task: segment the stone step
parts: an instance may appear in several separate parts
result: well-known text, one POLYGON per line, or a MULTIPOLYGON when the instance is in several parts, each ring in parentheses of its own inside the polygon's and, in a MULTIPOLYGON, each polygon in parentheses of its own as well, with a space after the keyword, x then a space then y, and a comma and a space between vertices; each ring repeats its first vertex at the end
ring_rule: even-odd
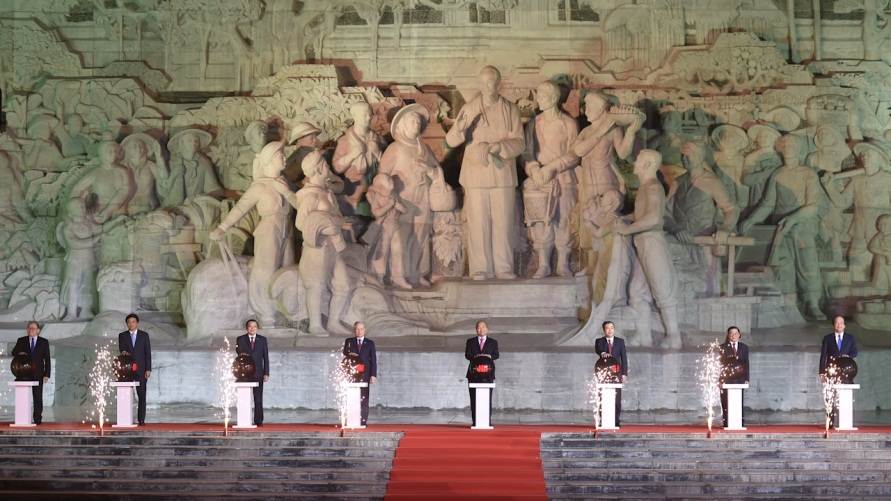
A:
POLYGON ((272 501, 300 499, 334 501, 383 501, 385 495, 370 493, 352 493, 344 492, 334 493, 302 492, 272 493, 265 493, 261 496, 254 497, 245 492, 215 492, 189 491, 187 498, 181 494, 157 492, 148 493, 140 491, 121 490, 107 491, 65 491, 63 499, 58 491, 48 490, 4 490, 3 495, 3 501, 57 501, 61 499, 67 500, 90 501, 107 499, 116 501, 121 500, 181 501, 185 498, 191 500, 207 500, 212 501, 230 499, 242 500, 247 499, 262 499, 262 501, 272 501))
POLYGON ((818 438, 806 439, 761 438, 741 439, 701 439, 677 438, 673 439, 657 438, 642 438, 638 437, 620 438, 566 437, 556 438, 548 437, 542 439, 541 444, 542 449, 558 448, 604 448, 627 447, 670 448, 715 449, 740 448, 783 448, 787 447, 800 448, 886 448, 887 436, 875 435, 867 439, 822 439, 818 438))
POLYGON ((694 459, 703 458, 712 459, 725 458, 738 460, 789 459, 862 460, 891 461, 891 450, 866 449, 854 450, 834 449, 830 450, 822 449, 758 449, 752 450, 744 449, 722 450, 660 449, 649 449, 643 447, 639 448, 589 449, 583 449, 556 451, 541 451, 542 459, 609 459, 613 460, 628 459, 648 459, 655 460, 678 459, 694 459))
POLYGON ((687 500, 690 495, 710 495, 712 500, 722 496, 730 496, 734 499, 745 496, 762 497, 780 495, 792 495, 803 496, 810 500, 814 496, 835 496, 839 499, 861 499, 862 495, 877 496, 891 496, 891 485, 884 483, 866 483, 854 481, 848 482, 822 483, 785 482, 774 484, 757 484, 726 480, 721 482, 711 483, 681 481, 661 483, 643 482, 630 482, 618 484, 610 483, 548 485, 547 493, 559 496, 565 494, 605 494, 612 495, 619 494, 639 496, 643 494, 652 495, 675 495, 687 500))
POLYGON ((339 458, 295 457, 284 459, 274 457, 256 458, 234 457, 215 457, 211 458, 195 457, 191 458, 160 456, 156 457, 146 456, 138 457, 107 455, 78 456, 45 454, 33 457, 11 456, 0 456, 0 471, 17 466, 36 466, 52 468, 62 468, 67 466, 112 467, 186 468, 191 467, 207 467, 213 465, 230 469, 279 467, 296 468, 360 468, 390 470, 392 463, 392 458, 369 458, 361 457, 339 458))
POLYGON ((2 448, 11 455, 22 457, 35 456, 48 453, 81 456, 100 455, 142 457, 166 456, 227 457, 232 456, 241 457, 370 457, 393 458, 393 449, 362 447, 326 447, 322 448, 304 447, 273 447, 245 448, 234 446, 221 447, 215 446, 204 447, 200 446, 172 447, 133 446, 119 447, 104 445, 94 446, 88 445, 56 447, 29 445, 9 445, 2 448))
POLYGON ((67 466, 59 470, 48 470, 45 465, 34 466, 0 467, 0 479, 45 479, 51 481, 61 478, 70 479, 93 479, 141 481, 145 479, 157 480, 168 479, 189 479, 198 481, 219 480, 241 482, 259 480, 279 480, 289 482, 303 481, 352 482, 387 482, 390 474, 385 470, 370 468, 315 467, 267 466, 260 468, 237 468, 214 466, 166 468, 152 468, 147 465, 126 467, 100 468, 93 466, 67 466))
POLYGON ((329 437, 289 439, 268 437, 264 438, 187 437, 137 437, 59 436, 10 436, 0 434, 0 447, 23 444, 40 446, 47 445, 53 446, 63 443, 73 446, 113 446, 117 447, 128 446, 171 447, 236 447, 240 448, 279 447, 312 447, 316 448, 345 447, 397 447, 400 437, 375 438, 329 437))
MULTIPOLYGON (((678 470, 689 469, 717 471, 715 470, 744 471, 751 469, 776 470, 784 469, 791 470, 824 470, 828 469, 843 470, 891 470, 891 462, 883 460, 856 462, 832 463, 821 459, 811 460, 762 459, 757 462, 741 462, 735 459, 723 458, 717 460, 710 458, 702 458, 695 460, 674 461, 660 463, 659 468, 663 470, 678 470)), ((557 471, 581 469, 628 469, 653 467, 652 462, 644 461, 632 461, 607 459, 600 461, 569 461, 558 459, 542 459, 544 471, 557 471)))
POLYGON ((650 469, 630 469, 619 471, 611 471, 571 470, 560 472, 545 470, 545 481, 550 482, 559 482, 564 485, 581 483, 630 482, 686 482, 719 483, 731 478, 735 482, 749 482, 763 484, 771 484, 791 482, 862 482, 879 483, 888 482, 891 477, 891 472, 878 470, 853 471, 833 470, 802 470, 794 471, 760 470, 733 471, 725 470, 705 472, 693 469, 661 471, 650 469))
POLYGON ((32 479, 4 478, 0 481, 0 491, 12 490, 49 489, 59 492, 58 499, 64 499, 64 491, 110 491, 127 490, 147 493, 157 491, 173 493, 188 496, 191 491, 248 493, 264 499, 266 493, 372 493, 384 495, 387 488, 386 482, 339 482, 302 480, 287 482, 276 479, 272 480, 254 479, 249 482, 196 482, 192 479, 145 479, 135 482, 131 479, 62 478, 56 479, 32 479))

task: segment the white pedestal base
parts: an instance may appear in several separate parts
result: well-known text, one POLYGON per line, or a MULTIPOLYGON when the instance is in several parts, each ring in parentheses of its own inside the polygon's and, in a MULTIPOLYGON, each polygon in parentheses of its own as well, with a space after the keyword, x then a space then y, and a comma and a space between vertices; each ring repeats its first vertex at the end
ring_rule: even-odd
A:
POLYGON ((723 384, 722 389, 727 390, 727 426, 723 428, 726 430, 746 430, 747 428, 743 426, 742 419, 742 402, 743 390, 748 388, 750 384, 723 384))
POLYGON ((854 431, 858 429, 853 426, 853 390, 861 388, 859 384, 839 384, 832 387, 837 392, 838 402, 838 421, 834 430, 841 431, 854 431))
POLYGON ((259 387, 259 382, 238 382, 234 383, 236 390, 237 422, 233 429, 244 429, 257 428, 253 423, 252 412, 252 388, 259 387))
POLYGON ((15 419, 13 424, 10 424, 10 427, 34 427, 37 425, 32 422, 32 402, 33 398, 32 393, 32 388, 40 383, 36 381, 11 381, 7 384, 15 388, 15 419))
MULTIPOLYGON (((493 429, 490 423, 490 391, 475 391, 475 408, 476 414, 474 418, 476 425, 471 427, 471 429, 493 429)), ((482 389, 486 390, 495 388, 495 383, 469 383, 469 387, 478 390, 482 389)))
POLYGON ((346 391, 346 420, 344 426, 345 429, 363 429, 367 426, 361 424, 361 388, 367 388, 369 383, 365 382, 352 382, 344 384, 346 391))
POLYGON ((601 391, 600 400, 600 425, 598 429, 603 430, 616 430, 620 428, 616 424, 615 408, 616 400, 616 390, 623 388, 623 384, 617 383, 607 383, 605 384, 598 384, 597 387, 601 391))
POLYGON ((134 389, 141 383, 137 382, 112 382, 110 385, 117 388, 117 415, 116 424, 112 425, 112 428, 131 428, 136 426, 133 422, 133 411, 132 406, 134 389))

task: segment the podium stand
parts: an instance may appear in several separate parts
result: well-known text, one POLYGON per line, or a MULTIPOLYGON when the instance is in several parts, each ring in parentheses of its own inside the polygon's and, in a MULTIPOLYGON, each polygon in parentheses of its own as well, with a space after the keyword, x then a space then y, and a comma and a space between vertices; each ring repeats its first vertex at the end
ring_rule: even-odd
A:
POLYGON ((132 410, 134 388, 141 384, 137 381, 132 382, 111 382, 110 385, 117 388, 117 417, 116 424, 112 425, 112 428, 131 428, 136 426, 133 422, 133 408, 132 410))
POLYGON ((259 382, 238 382, 234 383, 236 391, 237 421, 233 429, 246 429, 257 428, 253 423, 252 410, 252 389, 259 386, 259 382))
POLYGON ((601 392, 600 401, 600 407, 601 421, 598 429, 605 430, 616 430, 620 428, 616 426, 615 406, 616 402, 616 389, 623 389, 623 384, 617 383, 607 383, 603 384, 598 384, 597 387, 601 392))
POLYGON ((748 388, 750 384, 723 384, 721 388, 727 391, 727 426, 723 428, 726 430, 746 430, 747 428, 743 426, 742 416, 743 390, 748 388))
POLYGON ((356 429, 363 429, 367 426, 361 424, 361 389, 368 387, 369 383, 365 382, 349 382, 344 385, 346 389, 346 420, 343 428, 356 429))
POLYGON ((478 391, 493 389, 497 386, 493 383, 469 383, 469 388, 476 389, 475 396, 475 413, 474 420, 476 425, 471 427, 471 429, 493 429, 490 423, 490 391, 478 391))
POLYGON ((853 390, 861 388, 859 384, 839 384, 831 387, 837 392, 838 404, 838 420, 835 430, 840 431, 854 431, 858 429, 853 426, 853 420, 852 416, 853 410, 853 390))
POLYGON ((11 427, 37 427, 32 421, 32 388, 39 385, 39 381, 11 381, 7 384, 15 388, 15 418, 14 423, 10 424, 11 427))

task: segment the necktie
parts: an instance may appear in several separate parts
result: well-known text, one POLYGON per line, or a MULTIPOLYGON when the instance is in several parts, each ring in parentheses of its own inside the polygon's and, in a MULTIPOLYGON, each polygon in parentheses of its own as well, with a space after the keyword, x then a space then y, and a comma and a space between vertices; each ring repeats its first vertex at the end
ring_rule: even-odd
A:
POLYGON ((362 338, 359 338, 357 339, 358 343, 358 348, 361 352, 362 344, 362 338))
POLYGON ((253 350, 255 346, 255 339, 256 338, 252 337, 250 339, 251 346, 251 350, 253 350))
POLYGON ((608 339, 608 351, 611 355, 612 351, 612 347, 613 345, 612 343, 612 339, 608 339))
POLYGON ((481 337, 479 342, 480 348, 481 352, 482 351, 484 346, 484 339, 482 338, 481 337))
POLYGON ((131 333, 131 341, 132 345, 134 348, 135 350, 136 334, 137 333, 131 333))
POLYGON ((33 355, 35 347, 35 344, 36 338, 32 337, 31 340, 31 354, 33 355))
POLYGON ((841 351, 842 339, 841 335, 837 335, 837 342, 838 350, 841 351))
POLYGON ((735 357, 737 354, 737 347, 736 343, 733 343, 733 350, 735 357))

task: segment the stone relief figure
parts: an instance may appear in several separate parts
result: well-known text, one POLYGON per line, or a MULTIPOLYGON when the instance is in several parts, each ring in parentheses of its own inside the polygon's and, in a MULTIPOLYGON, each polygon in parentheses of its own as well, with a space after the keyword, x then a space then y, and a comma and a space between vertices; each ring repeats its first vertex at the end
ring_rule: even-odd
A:
POLYGON ((149 212, 159 207, 161 199, 167 197, 159 197, 159 193, 168 193, 163 188, 170 180, 165 166, 160 144, 157 140, 145 133, 138 133, 125 137, 121 144, 124 154, 122 164, 130 170, 135 182, 135 192, 128 205, 129 216, 149 212), (154 161, 149 158, 154 156, 154 161))
POLYGON ((14 231, 16 226, 22 223, 24 219, 29 218, 31 214, 24 202, 22 176, 15 159, 6 152, 0 150, 0 228, 7 233, 14 231))
POLYGON ((58 119, 52 115, 40 114, 30 120, 27 129, 28 139, 23 146, 25 151, 24 164, 26 170, 35 169, 53 171, 63 169, 63 156, 59 148, 52 138, 53 130, 59 123, 58 119))
POLYGON ((70 194, 70 198, 84 198, 87 202, 88 209, 98 223, 103 224, 115 217, 128 214, 128 205, 133 195, 135 184, 131 171, 119 163, 120 153, 120 147, 115 141, 106 139, 98 145, 98 157, 99 165, 88 171, 75 185, 70 194))
MULTIPOLYGON (((719 245, 726 245, 728 238, 735 229, 739 215, 739 208, 719 178, 708 169, 710 154, 707 144, 700 142, 688 141, 682 148, 682 160, 687 171, 676 179, 677 185, 675 193, 670 202, 672 218, 668 220, 669 228, 666 229, 682 243, 692 244, 694 236, 715 236, 719 245), (716 226, 720 220, 721 227, 716 226)), ((707 279, 706 295, 711 298, 720 294, 720 281, 721 269, 719 260, 714 252, 717 248, 697 248, 693 251, 693 259, 702 264, 706 271, 707 279)))
POLYGON ((842 176, 826 172, 821 179, 823 185, 833 205, 839 210, 843 211, 853 205, 853 216, 849 232, 851 242, 848 251, 849 265, 855 280, 866 280, 869 272, 870 256, 866 248, 876 231, 876 222, 881 215, 891 214, 891 172, 889 172, 889 156, 880 148, 870 143, 859 143, 854 148, 855 155, 862 168, 861 175, 855 175, 840 193, 835 186, 834 179, 842 176))
POLYGON ((682 129, 683 121, 683 117, 680 111, 671 106, 663 108, 660 118, 660 124, 661 128, 655 136, 648 141, 648 147, 657 150, 662 155, 664 165, 682 166, 681 150, 687 139, 682 129))
MULTIPOLYGON (((538 256, 539 265, 532 278, 543 278, 551 275, 551 253, 556 247, 557 257, 556 274, 563 277, 571 277, 570 258, 572 250, 572 238, 570 224, 570 213, 577 203, 578 195, 576 186, 578 182, 574 171, 579 159, 570 149, 578 136, 578 124, 569 115, 561 111, 558 105, 561 93, 559 86, 552 81, 545 81, 536 87, 536 102, 542 112, 527 123, 525 141, 526 147, 520 159, 529 178, 524 186, 524 202, 535 192, 543 194, 546 201, 553 191, 557 199, 554 214, 547 214, 548 220, 531 223, 530 230, 533 246, 538 256), (552 191, 550 187, 555 176, 557 181, 552 191)), ((524 203, 528 211, 531 204, 524 203)))
MULTIPOLYGON (((613 227, 613 232, 619 235, 632 235, 635 251, 660 314, 665 331, 665 339, 661 344, 661 348, 680 349, 682 344, 678 322, 677 306, 680 292, 677 274, 668 246, 663 229, 665 206, 665 192, 657 177, 657 172, 661 164, 661 155, 655 150, 642 150, 634 163, 634 173, 639 177, 640 182, 631 223, 625 224, 618 220, 613 227)), ((649 330, 638 334, 646 335, 649 330)), ((648 312, 643 316, 650 318, 648 312)))
POLYGON ((186 129, 174 135, 168 142, 167 146, 170 153, 170 174, 172 178, 170 186, 170 205, 180 205, 185 199, 204 194, 221 198, 224 194, 224 190, 219 181, 210 160, 200 151, 209 145, 212 139, 211 133, 198 129, 186 129))
MULTIPOLYGON (((816 151, 807 156, 807 164, 818 173, 824 172, 837 173, 842 169, 842 162, 851 155, 851 151, 845 143, 844 139, 836 129, 826 126, 818 126, 815 132, 814 139, 816 151)), ((843 247, 842 236, 846 230, 845 226, 846 222, 840 207, 830 202, 826 207, 821 207, 820 217, 821 221, 821 236, 824 241, 828 240, 831 250, 832 262, 841 262, 843 258, 843 247)), ((835 191, 839 190, 843 181, 836 177, 832 182, 835 191)))
POLYGON ((403 243, 399 229, 400 225, 398 218, 407 211, 406 207, 395 193, 395 184, 392 176, 382 172, 375 177, 366 195, 370 206, 371 211, 376 220, 375 225, 379 230, 366 232, 362 239, 367 239, 370 233, 378 233, 377 241, 372 244, 370 254, 371 270, 383 281, 388 277, 393 285, 401 288, 410 289, 411 285, 405 279, 403 243))
POLYGON ((254 180, 258 179, 258 171, 263 167, 257 165, 257 156, 268 142, 268 126, 266 122, 257 120, 249 123, 245 130, 244 135, 247 145, 242 148, 233 166, 223 173, 223 182, 226 187, 241 192, 246 191, 254 180))
POLYGON ((413 285, 430 286, 429 276, 432 270, 431 248, 431 240, 434 215, 431 206, 431 192, 433 184, 444 182, 442 170, 431 148, 420 138, 428 123, 428 110, 420 104, 412 104, 402 108, 393 118, 391 128, 395 141, 387 147, 380 161, 380 172, 392 175, 397 190, 406 210, 398 215, 400 238, 404 255, 404 271, 406 280, 413 285))
POLYGON ((275 322, 275 303, 269 291, 274 273, 283 266, 294 264, 294 252, 291 235, 292 231, 289 221, 291 191, 286 180, 281 174, 284 168, 285 159, 283 149, 284 143, 275 141, 267 144, 257 156, 257 178, 210 236, 215 241, 221 240, 226 232, 235 225, 249 212, 256 207, 260 215, 261 221, 254 230, 254 256, 248 281, 248 298, 251 309, 259 322, 266 326, 272 326, 275 322))
POLYGON ((715 128, 710 137, 714 148, 714 163, 719 167, 715 173, 723 182, 728 193, 733 199, 738 208, 746 208, 749 204, 749 189, 742 182, 745 152, 749 147, 749 139, 744 129, 734 125, 725 124, 715 128))
POLYGON ((467 223, 467 241, 470 276, 477 281, 489 278, 516 279, 513 267, 514 260, 516 188, 518 182, 514 159, 524 151, 524 138, 519 108, 498 93, 502 74, 495 68, 487 65, 479 74, 481 94, 463 106, 454 125, 445 136, 447 145, 453 148, 466 143, 459 181, 465 190, 464 213, 467 223))
POLYGON ((778 154, 775 148, 775 143, 781 134, 775 129, 766 125, 757 124, 748 129, 747 133, 753 144, 753 150, 746 154, 743 163, 742 182, 749 190, 749 197, 746 207, 751 208, 760 202, 765 188, 770 177, 783 163, 782 157, 778 154))
POLYGON ((90 138, 84 133, 84 125, 83 118, 78 114, 72 114, 67 117, 65 126, 59 125, 55 127, 55 134, 58 139, 61 146, 61 153, 65 158, 84 157, 89 153, 91 142, 90 138))
POLYGON ((296 226, 303 234, 303 248, 299 268, 299 274, 306 289, 306 303, 310 334, 315 335, 337 334, 346 335, 350 332, 340 321, 347 310, 351 288, 346 265, 341 255, 346 246, 342 231, 344 223, 332 185, 332 174, 321 152, 317 150, 309 153, 303 160, 302 169, 306 178, 304 186, 296 194, 297 215, 296 226), (321 309, 324 297, 330 292, 327 331, 321 321, 321 309))
POLYGON ((373 112, 371 106, 365 102, 360 102, 350 106, 350 113, 353 119, 353 125, 338 139, 332 162, 334 170, 345 177, 345 185, 342 197, 346 203, 342 210, 346 216, 360 214, 359 205, 368 188, 370 181, 374 176, 386 145, 382 137, 370 128, 373 112))
POLYGON ((298 122, 291 131, 289 144, 295 149, 287 156, 285 171, 285 176, 292 184, 295 189, 300 186, 299 181, 303 177, 302 164, 302 160, 311 152, 317 150, 318 146, 318 135, 323 131, 314 125, 308 122, 298 122))
POLYGON ((751 227, 764 221, 777 225, 767 265, 774 267, 781 292, 793 296, 797 291, 804 306, 804 314, 814 319, 826 319, 819 307, 822 291, 822 278, 816 246, 818 227, 817 217, 823 192, 816 172, 803 164, 806 147, 805 138, 794 135, 785 135, 776 141, 777 150, 783 155, 783 165, 769 180, 762 200, 748 217, 740 223, 740 234, 746 234, 751 227))
MULTIPOLYGON (((635 136, 646 116, 632 108, 618 107, 615 114, 610 113, 611 103, 604 95, 590 91, 584 98, 586 116, 591 125, 582 130, 572 147, 573 152, 581 159, 577 172, 579 183, 579 201, 583 207, 606 191, 615 190, 623 194, 626 192, 625 182, 616 164, 616 158, 626 159, 632 150, 635 136), (620 125, 616 119, 631 119, 620 125)), ((581 249, 588 254, 587 273, 591 273, 597 261, 589 245, 592 240, 583 224, 579 230, 581 249)))
POLYGON ((872 282, 874 287, 882 294, 887 294, 891 289, 891 214, 883 214, 878 217, 876 225, 878 231, 870 240, 868 244, 868 249, 873 255, 873 269, 872 282))
POLYGON ((631 236, 616 235, 611 229, 618 224, 629 224, 629 220, 620 213, 625 195, 616 190, 607 190, 596 199, 589 201, 583 212, 584 222, 590 225, 595 240, 594 247, 600 256, 591 277, 592 313, 582 328, 575 336, 560 344, 578 346, 590 346, 599 335, 602 322, 608 318, 613 308, 623 302, 628 303, 637 314, 636 332, 626 338, 629 344, 635 346, 650 346, 650 303, 652 299, 646 277, 635 254, 631 236))
POLYGON ((66 308, 66 312, 62 320, 69 321, 77 319, 91 319, 94 315, 93 307, 98 304, 96 276, 98 269, 96 254, 96 247, 101 238, 102 228, 89 213, 84 199, 77 197, 68 199, 64 205, 63 219, 57 226, 56 235, 59 242, 66 251, 65 260, 65 268, 60 291, 60 304, 66 308))

